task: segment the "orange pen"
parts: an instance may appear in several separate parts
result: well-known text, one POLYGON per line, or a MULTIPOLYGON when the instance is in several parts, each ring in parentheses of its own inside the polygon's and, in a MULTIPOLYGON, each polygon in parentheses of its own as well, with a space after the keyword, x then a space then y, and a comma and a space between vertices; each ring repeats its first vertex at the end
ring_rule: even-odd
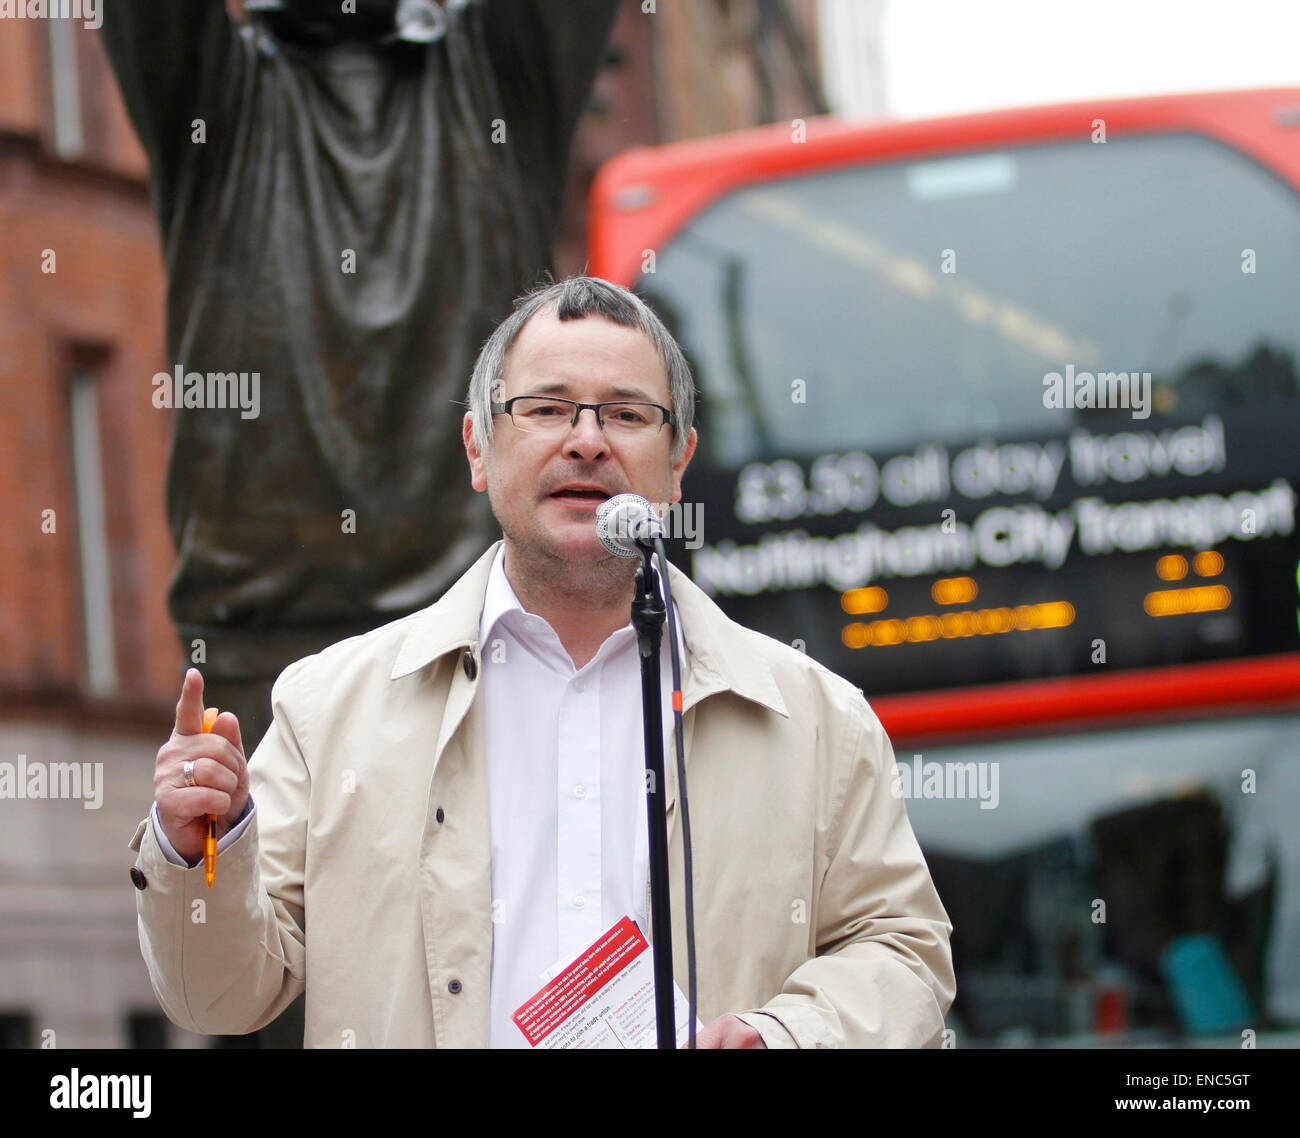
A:
MULTIPOLYGON (((217 815, 209 813, 207 817, 207 832, 204 848, 204 857, 205 875, 207 887, 212 888, 214 883, 217 854, 217 837, 216 833, 217 815)), ((210 733, 219 715, 219 709, 214 707, 205 709, 203 718, 202 733, 210 733)))

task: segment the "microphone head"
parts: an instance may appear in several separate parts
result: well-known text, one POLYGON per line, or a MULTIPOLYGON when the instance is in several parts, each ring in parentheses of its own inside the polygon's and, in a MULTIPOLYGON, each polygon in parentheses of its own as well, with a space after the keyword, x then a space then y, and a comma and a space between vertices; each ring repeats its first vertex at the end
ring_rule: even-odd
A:
POLYGON ((606 549, 616 556, 630 559, 640 556, 640 542, 649 542, 654 536, 664 536, 662 523, 648 500, 638 494, 622 493, 607 499, 598 509, 596 519, 597 536, 606 549))

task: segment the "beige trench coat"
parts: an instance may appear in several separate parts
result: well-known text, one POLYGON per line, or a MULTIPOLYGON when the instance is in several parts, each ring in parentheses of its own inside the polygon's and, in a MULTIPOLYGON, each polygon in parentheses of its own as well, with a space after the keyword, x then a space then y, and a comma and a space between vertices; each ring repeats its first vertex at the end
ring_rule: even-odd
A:
MULTIPOLYGON (((288 666, 272 689, 274 722, 249 762, 255 819, 219 859, 216 885, 206 889, 202 864, 188 870, 167 862, 146 822, 134 836, 140 943, 158 999, 174 1023, 199 1033, 242 1034, 270 1023, 306 986, 306 1047, 487 1047, 492 920, 489 819, 482 739, 478 627, 494 545, 437 604, 288 666)), ((858 689, 792 648, 733 623, 681 571, 670 576, 687 649, 683 682, 685 750, 691 820, 699 1014, 705 1023, 731 1011, 758 1030, 769 1047, 938 1046, 955 990, 947 920, 892 779, 891 743, 858 689)), ((675 977, 687 985, 681 825, 672 752, 666 764, 675 977)))

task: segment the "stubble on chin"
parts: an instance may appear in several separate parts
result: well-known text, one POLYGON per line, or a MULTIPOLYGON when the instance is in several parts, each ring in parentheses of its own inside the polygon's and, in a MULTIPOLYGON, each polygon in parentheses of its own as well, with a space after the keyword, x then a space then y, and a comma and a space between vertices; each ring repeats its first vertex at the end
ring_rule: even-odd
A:
POLYGON ((512 585, 522 601, 524 592, 535 601, 546 600, 598 608, 629 600, 639 559, 623 558, 607 553, 592 560, 566 559, 558 550, 524 539, 503 525, 502 530, 507 543, 507 565, 512 585))

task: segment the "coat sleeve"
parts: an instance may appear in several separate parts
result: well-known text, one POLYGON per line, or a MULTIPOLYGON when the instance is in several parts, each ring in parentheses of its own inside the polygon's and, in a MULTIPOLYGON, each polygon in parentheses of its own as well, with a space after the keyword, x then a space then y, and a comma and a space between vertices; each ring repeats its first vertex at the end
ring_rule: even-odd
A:
POLYGON ((309 678, 302 661, 285 669, 272 690, 273 723, 249 762, 252 795, 257 806, 243 835, 219 856, 214 888, 207 888, 202 863, 188 869, 166 860, 149 824, 137 831, 138 861, 145 887, 136 893, 140 944, 155 993, 166 1015, 179 1026, 203 1034, 243 1034, 259 1029, 277 1017, 305 988, 305 923, 303 873, 310 776, 295 724, 306 721, 302 695, 309 678))
POLYGON ((956 994, 949 939, 952 927, 935 889, 896 786, 893 748, 878 719, 859 695, 838 761, 843 787, 833 821, 830 858, 815 908, 817 954, 790 974, 780 993, 762 1007, 736 1014, 759 1032, 769 1047, 941 1047, 945 1016, 956 994))

